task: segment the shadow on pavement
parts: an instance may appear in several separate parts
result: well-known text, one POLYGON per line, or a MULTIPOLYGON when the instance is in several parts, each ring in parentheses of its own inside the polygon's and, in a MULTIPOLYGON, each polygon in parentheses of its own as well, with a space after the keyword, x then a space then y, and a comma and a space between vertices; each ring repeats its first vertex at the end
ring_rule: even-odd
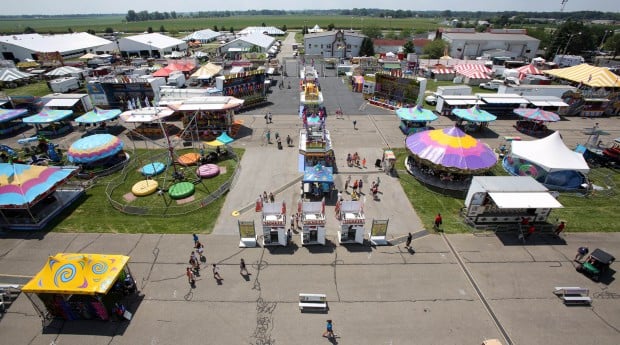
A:
POLYGON ((567 245, 567 242, 563 238, 550 234, 537 234, 535 233, 527 239, 523 240, 519 238, 519 234, 516 232, 503 232, 499 233, 496 233, 496 235, 503 245, 508 246, 513 246, 517 245, 522 246, 550 245, 567 245))
POLYGON ((295 253, 299 248, 297 244, 293 242, 291 242, 288 246, 284 247, 285 246, 268 246, 264 247, 269 251, 270 254, 275 255, 291 255, 295 253))

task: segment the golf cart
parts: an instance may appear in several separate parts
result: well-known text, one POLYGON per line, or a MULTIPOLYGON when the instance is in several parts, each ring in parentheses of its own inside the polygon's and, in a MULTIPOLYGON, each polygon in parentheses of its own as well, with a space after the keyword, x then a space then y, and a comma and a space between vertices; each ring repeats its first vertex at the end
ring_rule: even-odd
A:
POLYGON ((615 257, 602 250, 597 248, 590 254, 584 262, 579 264, 576 268, 577 271, 589 276, 592 280, 597 281, 606 273, 610 265, 615 261, 615 257))

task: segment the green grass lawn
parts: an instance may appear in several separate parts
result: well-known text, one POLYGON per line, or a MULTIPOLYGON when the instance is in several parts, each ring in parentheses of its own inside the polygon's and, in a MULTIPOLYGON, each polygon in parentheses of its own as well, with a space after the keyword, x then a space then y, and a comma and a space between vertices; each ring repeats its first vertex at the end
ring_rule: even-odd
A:
MULTIPOLYGON (((105 193, 107 185, 122 177, 122 173, 117 173, 111 176, 98 180, 95 186, 87 190, 84 198, 70 210, 66 212, 67 216, 54 226, 53 231, 58 232, 128 233, 208 233, 212 231, 224 203, 225 197, 221 197, 208 205, 193 212, 189 212, 194 206, 188 208, 188 213, 182 215, 166 217, 162 216, 128 215, 117 210, 110 205, 105 193)), ((234 163, 231 159, 217 164, 227 166, 227 172, 218 177, 204 181, 209 190, 213 190, 233 175, 234 163)), ((127 177, 127 181, 112 195, 112 199, 124 203, 123 194, 129 193, 134 182, 142 179, 137 172, 131 171, 127 177)), ((158 207, 164 203, 161 196, 155 194, 138 199, 130 204, 135 205, 158 207)), ((196 200, 203 198, 208 194, 201 186, 197 184, 196 200)), ((243 148, 234 150, 240 159, 244 152, 243 148)), ((139 156, 145 150, 136 150, 139 156)), ((158 156, 160 152, 153 152, 153 157, 158 156)), ((190 167, 186 169, 195 169, 195 167, 190 167)))
MULTIPOLYGON (((399 180, 407 196, 426 229, 432 229, 435 216, 439 211, 442 215, 443 223, 442 229, 447 233, 461 233, 468 232, 473 229, 465 224, 459 210, 464 206, 464 200, 443 195, 430 190, 419 182, 406 171, 404 164, 405 157, 409 154, 406 148, 393 149, 397 159, 396 167, 399 173, 399 180)), ((617 215, 620 211, 617 194, 613 192, 595 192, 592 196, 586 197, 573 193, 561 193, 559 201, 565 208, 552 211, 548 222, 555 223, 556 218, 566 221, 567 226, 566 231, 593 232, 615 232, 619 230, 617 224, 617 215)), ((597 186, 620 186, 620 175, 615 171, 605 168, 595 168, 590 172, 590 177, 597 186)), ((490 171, 494 175, 508 175, 499 163, 490 171)))
POLYGON ((46 81, 40 81, 35 83, 29 84, 15 88, 11 89, 7 89, 1 90, 9 96, 30 96, 41 97, 50 94, 52 92, 47 85, 46 81))
POLYGON ((311 27, 317 24, 324 29, 330 24, 334 24, 336 28, 348 29, 352 27, 359 30, 363 27, 376 26, 384 30, 399 30, 403 28, 428 31, 438 28, 438 20, 430 18, 395 18, 388 20, 381 18, 341 16, 337 15, 327 16, 319 15, 315 16, 301 15, 267 16, 252 16, 248 15, 211 18, 183 18, 137 22, 124 22, 125 15, 106 15, 104 16, 90 16, 61 18, 57 17, 49 18, 6 18, 0 21, 0 32, 11 33, 22 33, 27 26, 33 28, 40 33, 67 33, 69 28, 76 32, 85 31, 89 29, 102 32, 109 27, 116 31, 129 33, 144 32, 150 27, 155 31, 159 31, 162 25, 166 31, 173 31, 178 32, 199 30, 208 28, 212 29, 216 24, 220 31, 222 27, 228 32, 232 26, 236 32, 248 26, 259 26, 263 24, 280 28, 286 25, 288 29, 302 29, 304 25, 311 27))

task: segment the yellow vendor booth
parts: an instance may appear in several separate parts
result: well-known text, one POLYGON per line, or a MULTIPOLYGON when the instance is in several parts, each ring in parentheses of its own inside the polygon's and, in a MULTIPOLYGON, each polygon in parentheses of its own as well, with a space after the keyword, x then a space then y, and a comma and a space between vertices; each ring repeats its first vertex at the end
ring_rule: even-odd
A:
POLYGON ((87 319, 109 320, 113 317, 131 319, 131 314, 124 306, 129 296, 137 292, 135 281, 127 265, 129 257, 121 255, 89 254, 77 253, 59 253, 54 256, 50 256, 42 269, 22 289, 31 302, 44 323, 55 318, 70 320, 82 320, 87 319))

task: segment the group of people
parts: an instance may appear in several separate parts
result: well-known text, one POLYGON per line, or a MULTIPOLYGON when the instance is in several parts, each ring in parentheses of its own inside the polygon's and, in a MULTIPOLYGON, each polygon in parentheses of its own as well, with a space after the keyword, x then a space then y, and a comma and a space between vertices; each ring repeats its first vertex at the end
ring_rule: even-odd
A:
POLYGON ((360 157, 356 151, 353 155, 350 153, 347 154, 347 159, 346 157, 347 165, 348 167, 352 167, 354 166, 360 168, 366 168, 366 158, 362 158, 360 166, 360 157))
MULTIPOLYGON (((188 282, 192 288, 195 288, 196 278, 200 276, 200 263, 206 264, 207 262, 206 256, 204 254, 204 246, 199 240, 198 236, 195 234, 193 234, 194 246, 194 251, 191 252, 189 262, 190 266, 186 267, 186 273, 188 280, 188 282)), ((216 263, 212 263, 212 271, 214 279, 219 283, 223 280, 222 276, 220 274, 220 270, 216 263)), ((249 275, 244 258, 240 258, 240 273, 243 277, 249 275)))
MULTIPOLYGON (((282 149, 282 139, 278 131, 277 133, 277 130, 274 134, 275 139, 278 147, 278 149, 282 149)), ((264 134, 266 139, 268 144, 271 144, 271 130, 266 130, 268 131, 264 134)), ((286 140, 287 146, 291 147, 293 144, 293 140, 290 135, 287 135, 286 140)))
MULTIPOLYGON (((536 229, 535 225, 531 223, 529 217, 522 217, 520 224, 521 232, 525 230, 525 234, 518 236, 525 241, 531 237, 531 235, 535 233, 536 229)), ((555 236, 559 237, 559 236, 565 229, 566 225, 564 221, 560 221, 555 227, 553 231, 555 236)))
MULTIPOLYGON (((345 179, 344 191, 349 193, 348 188, 350 187, 352 188, 351 197, 352 200, 359 200, 360 195, 365 193, 362 192, 364 184, 362 178, 351 181, 351 174, 345 179)), ((380 177, 379 179, 378 175, 376 180, 371 182, 370 192, 376 201, 379 191, 380 177)), ((342 192, 338 192, 338 200, 343 202, 342 192)))
POLYGON ((261 194, 259 194, 259 199, 261 202, 262 203, 274 203, 275 201, 275 196, 273 192, 270 192, 268 195, 266 191, 265 191, 261 194))

